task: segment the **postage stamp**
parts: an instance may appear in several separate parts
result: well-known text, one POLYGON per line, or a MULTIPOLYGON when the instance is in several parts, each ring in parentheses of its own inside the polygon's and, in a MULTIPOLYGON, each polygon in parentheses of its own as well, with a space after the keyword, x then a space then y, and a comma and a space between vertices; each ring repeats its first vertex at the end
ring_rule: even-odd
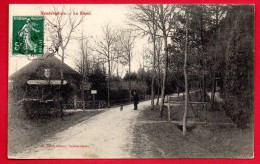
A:
POLYGON ((12 55, 42 55, 43 53, 44 39, 44 17, 42 16, 13 16, 13 24, 12 51, 12 55))

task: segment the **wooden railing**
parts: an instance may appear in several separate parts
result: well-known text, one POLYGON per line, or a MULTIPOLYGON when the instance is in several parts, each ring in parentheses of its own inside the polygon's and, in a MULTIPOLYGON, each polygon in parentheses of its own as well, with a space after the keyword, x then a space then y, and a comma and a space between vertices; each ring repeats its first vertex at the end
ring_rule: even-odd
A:
MULTIPOLYGON (((178 97, 168 96, 167 95, 166 104, 167 102, 168 114, 168 121, 172 122, 171 121, 171 106, 174 106, 183 105, 186 103, 183 101, 176 101, 176 98, 178 97)), ((188 103, 191 107, 193 110, 192 106, 192 105, 201 106, 203 107, 200 109, 205 110, 206 110, 209 105, 209 103, 207 102, 188 102, 188 103)), ((197 118, 199 114, 199 112, 198 107, 195 111, 194 109, 193 112, 194 113, 197 118)), ((206 120, 206 115, 205 118, 206 120)), ((199 123, 198 121, 197 123, 199 123)))

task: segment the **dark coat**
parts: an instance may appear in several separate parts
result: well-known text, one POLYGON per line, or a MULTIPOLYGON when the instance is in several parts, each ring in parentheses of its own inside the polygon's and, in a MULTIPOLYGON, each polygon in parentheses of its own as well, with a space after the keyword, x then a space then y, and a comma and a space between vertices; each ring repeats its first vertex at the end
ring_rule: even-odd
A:
POLYGON ((139 98, 138 94, 134 94, 133 99, 134 99, 134 103, 138 103, 139 102, 139 98))

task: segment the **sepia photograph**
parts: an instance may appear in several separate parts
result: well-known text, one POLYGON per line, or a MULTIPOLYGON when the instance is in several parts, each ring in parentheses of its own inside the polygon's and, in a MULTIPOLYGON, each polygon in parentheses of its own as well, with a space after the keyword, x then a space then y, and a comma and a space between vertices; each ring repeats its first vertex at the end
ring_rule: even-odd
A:
POLYGON ((9 4, 8 61, 8 159, 180 159, 184 158, 254 159, 254 86, 255 30, 255 5, 215 4, 9 4))

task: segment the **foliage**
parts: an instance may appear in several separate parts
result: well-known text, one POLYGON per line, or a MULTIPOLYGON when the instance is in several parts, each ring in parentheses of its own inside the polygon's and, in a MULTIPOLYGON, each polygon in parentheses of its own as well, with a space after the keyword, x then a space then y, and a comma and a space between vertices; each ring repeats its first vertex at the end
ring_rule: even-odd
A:
POLYGON ((124 77, 123 80, 128 81, 130 77, 131 82, 133 80, 137 80, 137 74, 135 72, 131 72, 130 74, 127 72, 124 77))
MULTIPOLYGON (((132 90, 136 92, 141 95, 146 95, 147 93, 148 88, 147 84, 143 81, 141 81, 134 79, 136 80, 131 80, 131 84, 132 90)), ((111 83, 111 90, 116 91, 124 90, 128 90, 129 86, 128 85, 128 81, 122 80, 117 81, 119 80, 113 80, 111 83)))
POLYGON ((90 75, 88 75, 88 80, 91 84, 91 89, 93 90, 97 90, 97 92, 96 99, 103 100, 105 100, 107 96, 107 82, 105 73, 103 72, 99 66, 100 65, 96 65, 94 68, 94 69, 90 75))
MULTIPOLYGON (((189 20, 190 24, 188 28, 188 49, 187 72, 191 89, 195 89, 203 87, 207 90, 212 92, 215 85, 215 83, 213 79, 218 78, 218 87, 223 88, 221 92, 222 96, 225 100, 225 108, 228 115, 241 127, 250 121, 253 111, 253 73, 254 68, 253 64, 254 28, 253 16, 254 12, 252 6, 229 5, 194 5, 186 7, 189 14, 189 20)), ((185 36, 185 19, 184 14, 180 12, 177 20, 178 28, 173 33, 172 38, 172 45, 169 50, 169 77, 180 86, 184 86, 183 71, 185 36)))
POLYGON ((221 35, 223 37, 222 42, 224 42, 222 47, 225 51, 225 72, 226 73, 222 74, 224 80, 223 85, 223 91, 225 99, 225 108, 227 112, 240 127, 245 127, 246 123, 250 122, 252 117, 253 111, 253 89, 254 67, 253 63, 254 55, 254 14, 253 6, 233 6, 223 23, 223 28, 225 33, 221 35))

